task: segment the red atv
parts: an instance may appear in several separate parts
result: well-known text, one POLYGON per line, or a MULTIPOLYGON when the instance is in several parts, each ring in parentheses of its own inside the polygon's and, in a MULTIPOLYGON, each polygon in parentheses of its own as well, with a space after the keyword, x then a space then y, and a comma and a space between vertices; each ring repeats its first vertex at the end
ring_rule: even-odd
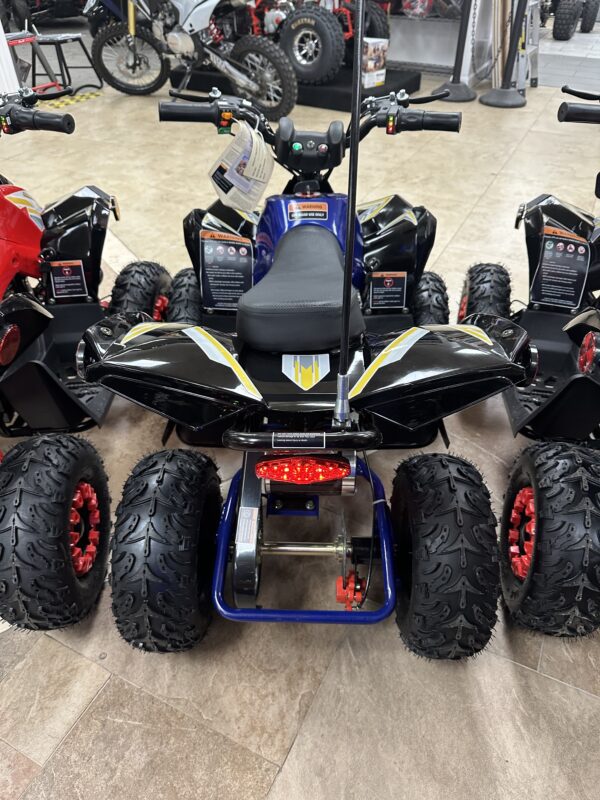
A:
MULTIPOLYGON (((7 436, 30 435, 35 432, 83 430, 101 423, 110 405, 111 395, 104 389, 86 384, 77 377, 74 367, 75 351, 82 332, 101 319, 106 312, 97 295, 102 278, 101 259, 110 213, 119 219, 116 199, 94 186, 86 186, 47 207, 41 207, 27 191, 0 175, 0 434, 7 436)), ((148 262, 137 262, 126 267, 118 276, 108 308, 112 311, 144 311, 160 318, 171 279, 164 267, 148 262)), ((0 127, 3 134, 15 134, 27 130, 43 130, 71 134, 76 127, 71 114, 49 113, 37 109, 37 101, 69 94, 70 89, 42 97, 27 89, 21 89, 18 93, 0 96, 0 127)))

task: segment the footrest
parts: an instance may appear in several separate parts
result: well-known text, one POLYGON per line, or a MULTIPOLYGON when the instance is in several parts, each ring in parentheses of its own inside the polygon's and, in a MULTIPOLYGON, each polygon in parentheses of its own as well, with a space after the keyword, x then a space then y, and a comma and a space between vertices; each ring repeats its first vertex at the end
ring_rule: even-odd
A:
POLYGON ((103 387, 85 382, 78 378, 73 378, 66 381, 66 386, 89 411, 89 415, 99 424, 101 424, 109 409, 114 397, 113 393, 103 387))

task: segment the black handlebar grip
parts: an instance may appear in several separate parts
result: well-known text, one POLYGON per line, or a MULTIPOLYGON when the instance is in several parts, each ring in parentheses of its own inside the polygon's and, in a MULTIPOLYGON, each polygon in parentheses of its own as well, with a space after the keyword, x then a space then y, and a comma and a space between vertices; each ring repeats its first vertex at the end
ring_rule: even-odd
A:
POLYGON ((416 111, 409 109, 401 112, 398 118, 397 131, 418 131, 423 130, 438 131, 459 132, 461 127, 462 115, 460 112, 438 112, 416 111))
POLYGON ((71 114, 63 114, 40 111, 33 109, 29 109, 17 106, 13 106, 10 110, 9 115, 11 126, 16 129, 21 130, 42 130, 70 134, 75 130, 75 121, 71 114))
POLYGON ((572 122, 583 123, 600 124, 600 105, 593 105, 577 103, 563 102, 558 109, 557 117, 559 122, 572 122))
POLYGON ((211 123, 218 125, 220 117, 220 111, 218 105, 213 103, 171 102, 163 101, 159 103, 159 121, 190 122, 211 123))

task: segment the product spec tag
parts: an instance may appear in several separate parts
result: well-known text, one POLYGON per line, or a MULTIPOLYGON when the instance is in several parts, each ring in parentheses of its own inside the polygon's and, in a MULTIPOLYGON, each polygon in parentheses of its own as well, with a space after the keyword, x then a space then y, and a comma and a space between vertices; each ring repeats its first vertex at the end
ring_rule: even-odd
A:
POLYGON ((568 308, 577 308, 581 302, 588 273, 590 258, 590 247, 586 240, 566 230, 546 226, 542 242, 542 251, 539 264, 531 285, 531 302, 543 305, 560 306, 568 308))

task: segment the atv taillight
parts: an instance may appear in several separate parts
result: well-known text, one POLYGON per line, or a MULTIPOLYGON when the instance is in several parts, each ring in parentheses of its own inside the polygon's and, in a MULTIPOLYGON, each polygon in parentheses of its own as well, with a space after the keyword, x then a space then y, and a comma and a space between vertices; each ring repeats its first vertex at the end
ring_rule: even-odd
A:
POLYGON ((0 327, 0 366, 8 366, 15 358, 19 351, 21 340, 21 335, 20 328, 16 324, 0 327))
POLYGON ((595 362, 598 351, 600 347, 600 334, 590 331, 584 338, 580 347, 578 359, 578 368, 580 372, 586 374, 591 372, 595 362))
POLYGON ((350 462, 343 458, 330 458, 322 456, 310 456, 289 456, 266 459, 257 463, 255 470, 257 477, 275 482, 299 485, 306 485, 341 480, 349 476, 351 472, 350 462))

